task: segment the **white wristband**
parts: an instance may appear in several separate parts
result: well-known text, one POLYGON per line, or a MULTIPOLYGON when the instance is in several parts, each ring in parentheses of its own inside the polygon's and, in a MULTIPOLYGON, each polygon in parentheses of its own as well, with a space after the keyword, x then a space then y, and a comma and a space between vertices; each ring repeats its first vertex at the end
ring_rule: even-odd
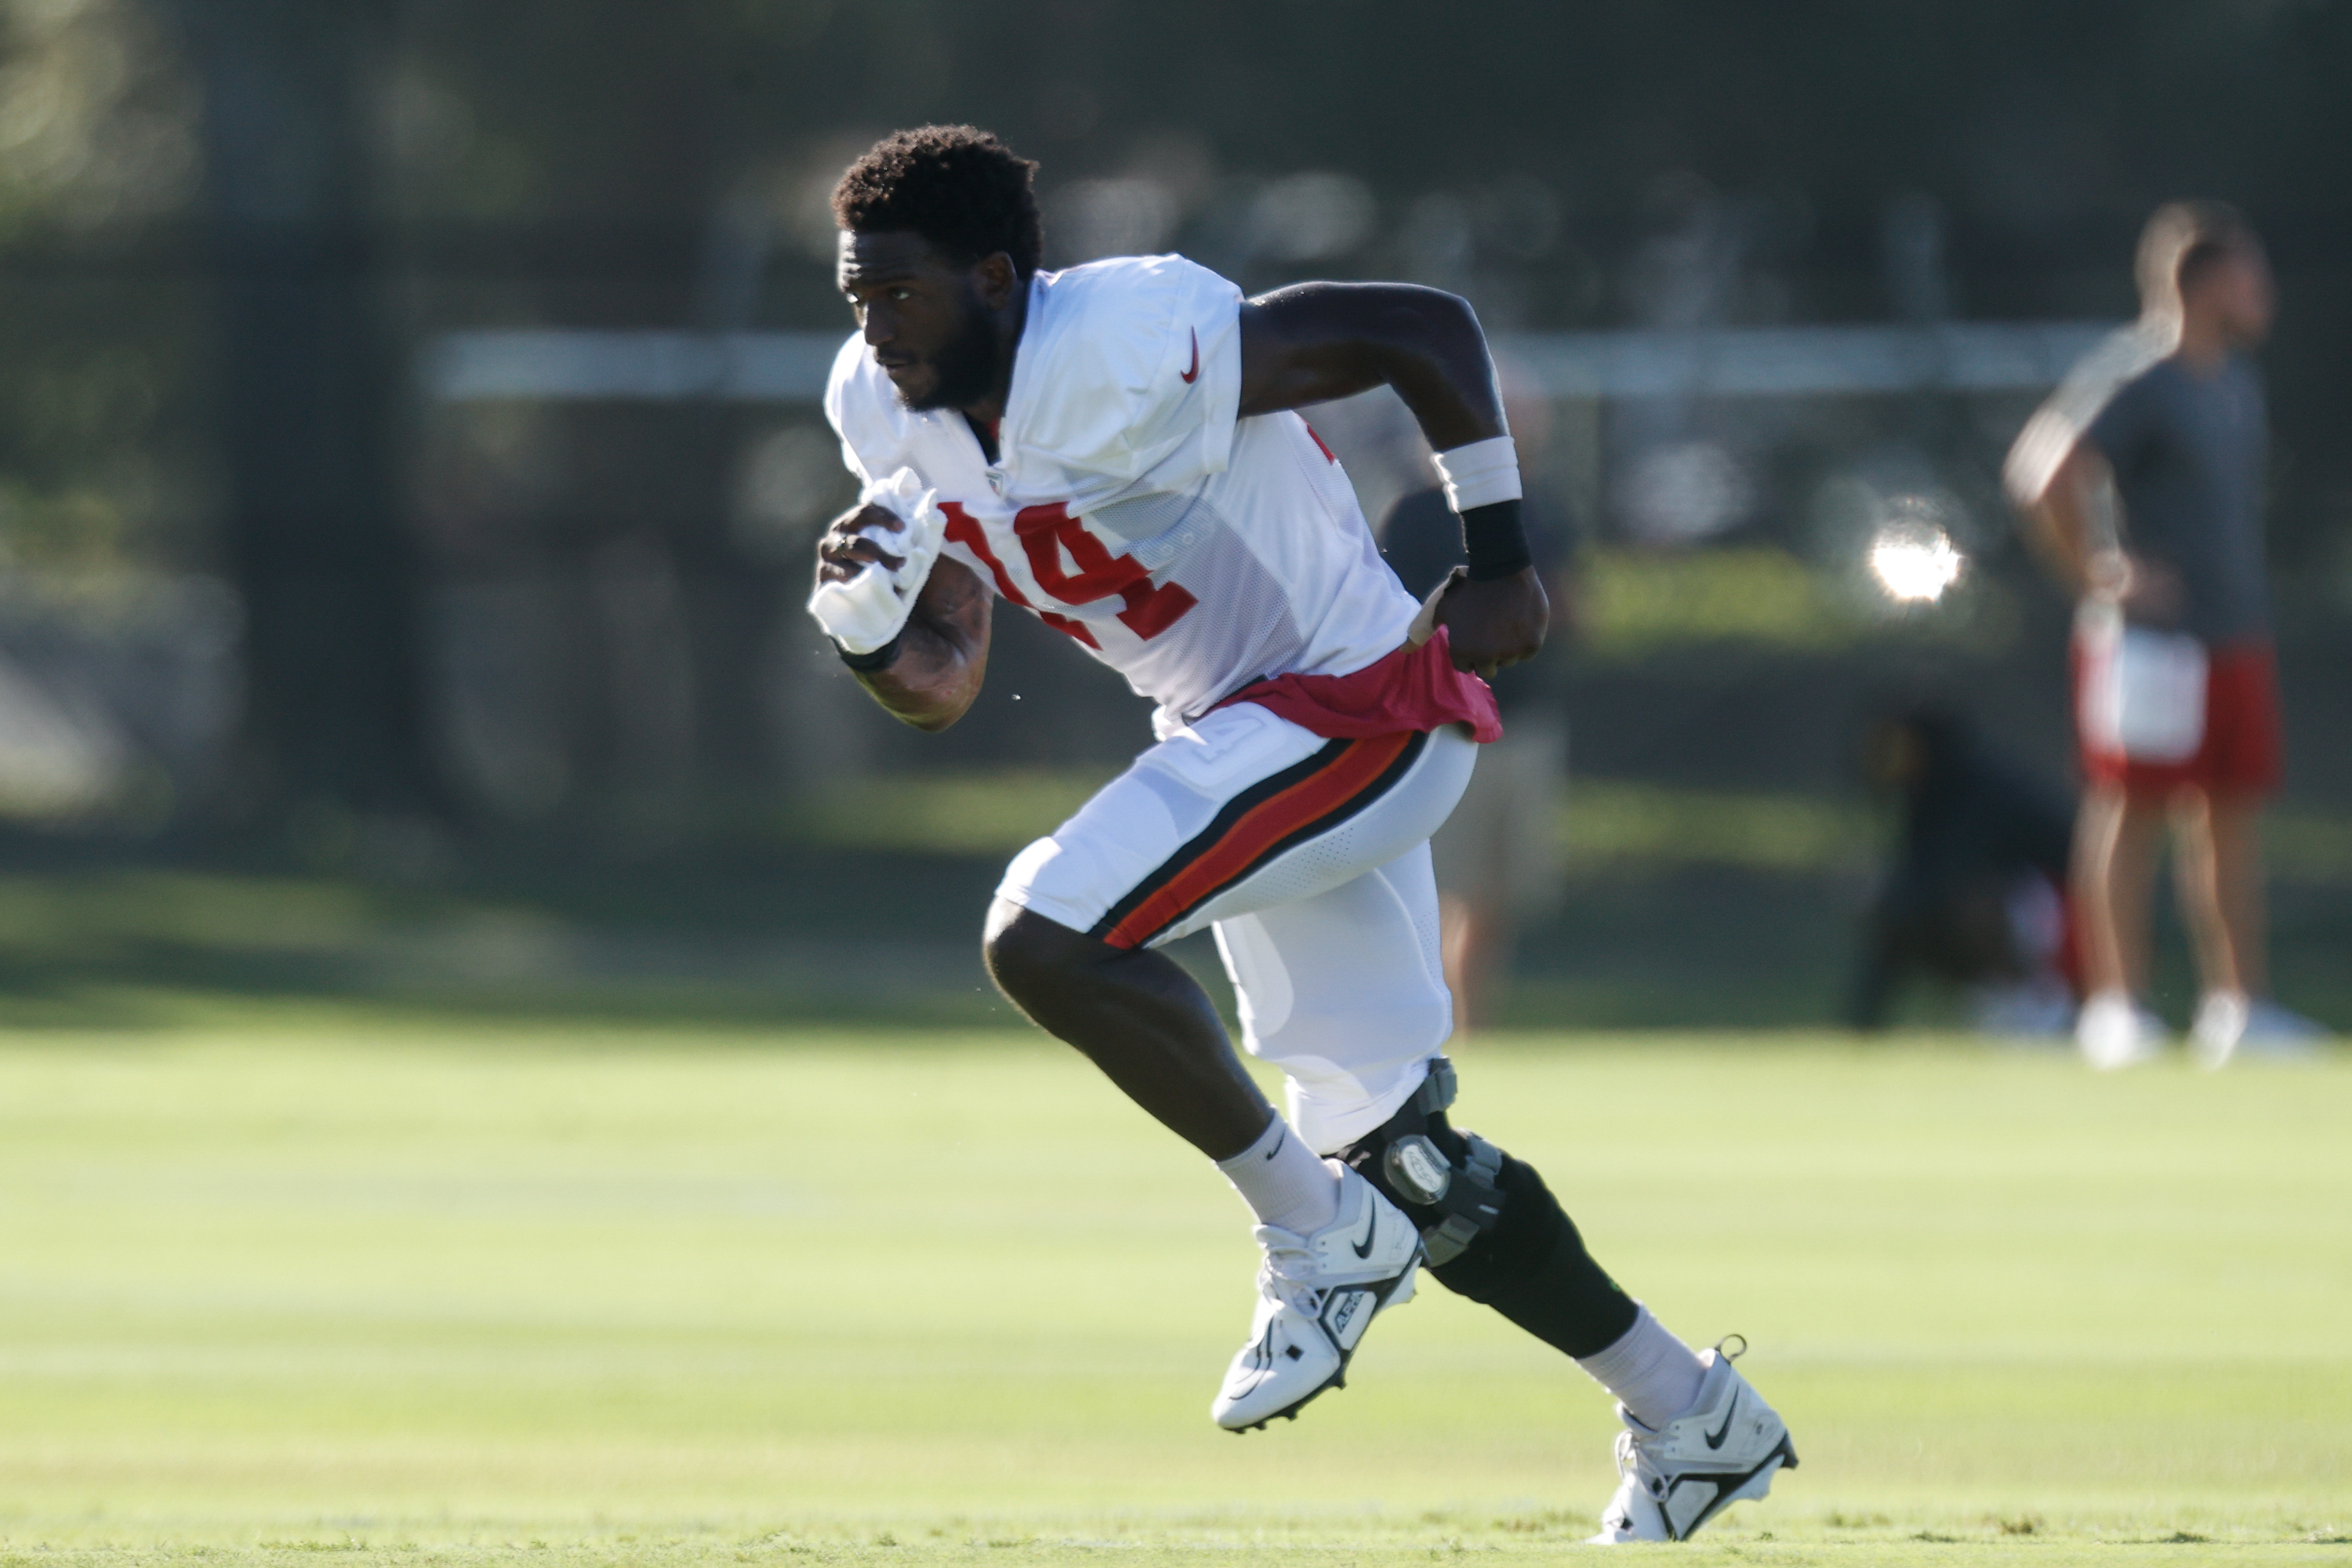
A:
POLYGON ((1433 456, 1449 505, 1457 514, 1484 506, 1524 498, 1514 438, 1507 435, 1472 443, 1433 456))

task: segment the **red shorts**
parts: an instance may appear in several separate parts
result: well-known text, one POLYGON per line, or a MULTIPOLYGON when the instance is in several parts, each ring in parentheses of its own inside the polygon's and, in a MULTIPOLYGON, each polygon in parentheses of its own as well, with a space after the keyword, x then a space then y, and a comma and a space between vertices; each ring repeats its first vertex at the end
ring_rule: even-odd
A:
POLYGON ((2073 645, 2071 661, 2082 772, 2088 784, 2120 787, 2133 795, 2170 795, 2191 785, 2212 795, 2263 795, 2274 792, 2281 782, 2283 764, 2282 724, 2273 647, 2256 640, 2209 648, 2202 737, 2194 753, 2180 761, 2151 762, 2095 739, 2084 723, 2085 683, 2092 657, 2080 637, 2073 645))

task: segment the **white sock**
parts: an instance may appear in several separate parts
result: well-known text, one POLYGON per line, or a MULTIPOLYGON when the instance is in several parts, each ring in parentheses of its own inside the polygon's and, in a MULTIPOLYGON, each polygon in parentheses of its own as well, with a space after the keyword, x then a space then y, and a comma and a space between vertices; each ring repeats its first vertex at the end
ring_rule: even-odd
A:
POLYGON ((1663 1427, 1696 1405, 1706 1369, 1695 1352, 1659 1322, 1646 1307, 1639 1307, 1636 1321, 1620 1339, 1594 1355, 1579 1359, 1579 1365, 1617 1398, 1637 1420, 1653 1428, 1663 1427))
POLYGON ((1305 1236, 1320 1230, 1338 1217, 1339 1177, 1305 1144, 1279 1114, 1255 1143, 1240 1153, 1216 1164, 1262 1223, 1305 1236))

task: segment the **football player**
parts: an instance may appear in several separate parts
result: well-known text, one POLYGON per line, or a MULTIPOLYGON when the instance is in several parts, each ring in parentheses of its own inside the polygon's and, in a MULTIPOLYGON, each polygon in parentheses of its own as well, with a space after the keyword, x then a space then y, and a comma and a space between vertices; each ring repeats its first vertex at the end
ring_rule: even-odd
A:
POLYGON ((1233 283, 1177 256, 1119 258, 1045 272, 1032 164, 973 128, 932 126, 885 137, 852 165, 835 192, 839 283, 860 326, 835 362, 824 407, 865 496, 822 537, 813 610, 869 693, 895 717, 927 731, 954 724, 982 689, 996 600, 1036 614, 1154 701, 1154 746, 1006 870, 985 923, 985 958, 999 986, 1034 1021, 1086 1054, 1131 1099, 1218 1165, 1255 1214, 1263 1257, 1255 1321, 1211 1407, 1226 1429, 1259 1428, 1338 1384, 1372 1318, 1410 1298, 1419 1266, 1572 1357, 1620 1400, 1619 1485, 1597 1540, 1679 1540, 1796 1461, 1785 1426, 1717 1350, 1694 1352, 1611 1280, 1534 1169, 1450 1121, 1454 1085, 1428 838, 1461 796, 1479 745, 1501 733, 1485 673, 1537 653, 1549 615, 1519 523, 1520 479, 1483 331, 1464 300, 1417 286, 1307 283, 1245 301, 1233 283), (1347 477, 1296 409, 1388 385, 1430 440, 1469 563, 1418 605, 1381 561, 1347 477), (1209 928, 1238 994, 1247 1048, 1286 1077, 1287 1116, 1276 1112, 1241 1066, 1210 999, 1160 946, 1209 928))

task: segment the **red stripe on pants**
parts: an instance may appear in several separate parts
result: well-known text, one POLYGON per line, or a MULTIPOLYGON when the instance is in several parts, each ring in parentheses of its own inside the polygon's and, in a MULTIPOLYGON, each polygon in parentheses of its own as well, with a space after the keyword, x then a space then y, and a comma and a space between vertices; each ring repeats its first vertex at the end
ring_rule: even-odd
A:
POLYGON ((1195 859, 1181 868, 1108 932, 1105 939, 1113 947, 1135 948, 1248 868, 1268 849, 1342 806, 1376 783, 1414 738, 1410 731, 1356 741, 1330 765, 1251 809, 1195 859))

